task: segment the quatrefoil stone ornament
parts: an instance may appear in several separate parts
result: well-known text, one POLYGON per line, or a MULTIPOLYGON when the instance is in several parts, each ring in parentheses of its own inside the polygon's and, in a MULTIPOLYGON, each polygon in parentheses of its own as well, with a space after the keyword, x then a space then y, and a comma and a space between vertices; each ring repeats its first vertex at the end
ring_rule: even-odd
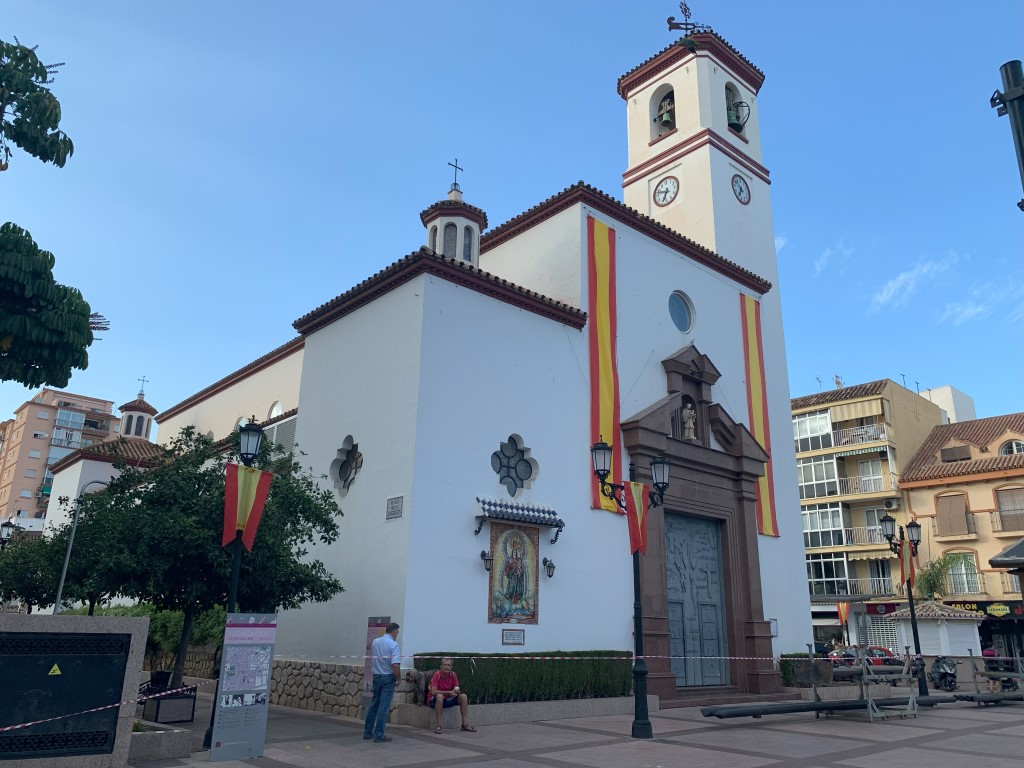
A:
POLYGON ((534 462, 527 456, 528 450, 522 446, 515 435, 510 435, 508 441, 501 443, 498 451, 494 452, 491 457, 491 465, 494 472, 498 475, 500 483, 505 486, 510 496, 514 496, 521 489, 525 487, 527 483, 535 474, 534 462))

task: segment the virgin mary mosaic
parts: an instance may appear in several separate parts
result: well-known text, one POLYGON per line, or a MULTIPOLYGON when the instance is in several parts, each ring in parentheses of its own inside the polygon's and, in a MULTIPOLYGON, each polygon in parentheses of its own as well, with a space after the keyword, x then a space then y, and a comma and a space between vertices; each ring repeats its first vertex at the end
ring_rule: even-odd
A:
POLYGON ((538 556, 539 530, 535 528, 519 528, 502 523, 492 522, 490 526, 491 550, 494 560, 489 576, 488 623, 499 623, 538 624, 538 556))

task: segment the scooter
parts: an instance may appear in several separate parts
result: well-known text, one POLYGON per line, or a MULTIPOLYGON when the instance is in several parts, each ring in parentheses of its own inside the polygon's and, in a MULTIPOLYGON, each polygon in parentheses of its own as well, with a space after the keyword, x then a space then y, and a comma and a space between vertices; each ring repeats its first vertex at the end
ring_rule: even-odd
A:
POLYGON ((957 673, 956 666, 961 661, 955 661, 947 657, 941 655, 936 657, 929 672, 929 679, 933 687, 949 692, 954 691, 957 687, 957 673))

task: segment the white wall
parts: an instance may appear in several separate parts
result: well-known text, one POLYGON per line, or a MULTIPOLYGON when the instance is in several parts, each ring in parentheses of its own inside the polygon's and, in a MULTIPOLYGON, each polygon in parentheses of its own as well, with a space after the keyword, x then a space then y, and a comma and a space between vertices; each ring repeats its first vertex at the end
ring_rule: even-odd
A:
MULTIPOLYGON (((108 483, 120 474, 111 463, 102 461, 79 460, 54 475, 49 502, 47 507, 45 531, 47 536, 67 522, 70 518, 74 503, 83 488, 90 482, 97 481, 108 483), (71 504, 66 508, 62 508, 58 501, 62 497, 67 497, 71 504)), ((92 485, 87 489, 87 493, 103 490, 101 485, 92 485)))
MULTIPOLYGON (((283 358, 188 407, 180 413, 161 421, 154 442, 165 444, 175 437, 183 427, 193 425, 202 434, 212 431, 217 441, 230 435, 239 418, 255 415, 260 423, 268 418, 270 408, 276 402, 281 402, 282 412, 297 408, 299 400, 299 385, 303 364, 303 348, 299 347, 283 358)), ((209 385, 199 380, 197 392, 209 385)))
MULTIPOLYGON (((280 616, 276 653, 283 658, 329 660, 351 663, 364 652, 368 616, 386 616, 402 624, 405 642, 405 593, 410 521, 416 513, 412 482, 416 449, 415 418, 419 405, 420 327, 426 276, 420 276, 375 299, 338 321, 307 336, 296 438, 301 464, 312 467, 315 477, 327 472, 346 436, 351 434, 364 458, 363 466, 347 493, 339 497, 344 516, 339 521, 341 535, 333 545, 310 545, 310 554, 323 560, 328 570, 340 579, 346 591, 327 604, 310 604, 280 616), (404 497, 403 517, 395 520, 385 520, 387 498, 404 497)), ((322 488, 336 488, 331 480, 320 480, 322 488)))

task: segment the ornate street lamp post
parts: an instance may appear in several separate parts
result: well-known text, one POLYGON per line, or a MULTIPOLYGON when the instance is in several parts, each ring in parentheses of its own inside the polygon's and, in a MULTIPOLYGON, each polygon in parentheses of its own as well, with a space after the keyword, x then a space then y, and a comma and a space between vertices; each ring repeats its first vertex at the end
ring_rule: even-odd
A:
POLYGON ((20 527, 8 520, 0 524, 0 551, 2 551, 12 538, 16 530, 20 530, 20 527))
MULTIPOLYGON (((634 717, 631 734, 632 738, 652 739, 654 735, 649 717, 647 699, 647 665, 644 657, 642 608, 640 586, 640 551, 632 553, 634 600, 634 717)), ((594 473, 600 481, 602 495, 616 501, 620 508, 625 509, 624 486, 607 482, 612 460, 612 447, 602 440, 591 447, 594 473)), ((649 494, 649 508, 661 506, 669 483, 670 462, 659 455, 650 461, 653 490, 649 494)), ((629 467, 630 481, 635 481, 635 465, 631 463, 629 467)))
POLYGON ((903 565, 909 558, 905 547, 910 546, 909 556, 916 557, 921 539, 921 525, 915 521, 908 522, 905 537, 903 525, 898 527, 898 536, 896 520, 887 513, 880 521, 882 531, 889 544, 891 551, 899 557, 905 582, 915 654, 918 659, 922 659, 922 663, 918 670, 918 687, 920 696, 928 696, 927 680, 924 673, 921 647, 913 594, 913 582, 912 569, 903 565))
POLYGON ((87 488, 93 485, 109 486, 105 481, 94 480, 86 483, 80 488, 79 493, 75 501, 72 518, 72 525, 69 538, 54 604, 54 616, 60 613, 62 602, 62 595, 80 513, 81 504, 81 500, 87 488))

